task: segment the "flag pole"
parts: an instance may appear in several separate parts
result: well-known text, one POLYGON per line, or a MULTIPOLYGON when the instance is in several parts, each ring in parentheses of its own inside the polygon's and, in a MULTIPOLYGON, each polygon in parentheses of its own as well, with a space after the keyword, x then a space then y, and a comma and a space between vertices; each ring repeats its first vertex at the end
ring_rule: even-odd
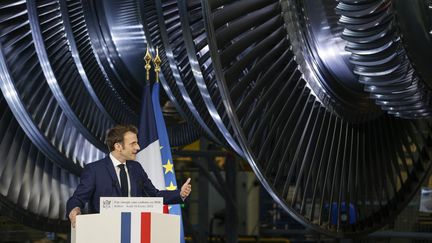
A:
POLYGON ((155 67, 156 79, 156 83, 160 82, 159 81, 159 75, 158 75, 160 71, 160 68, 161 60, 158 53, 158 47, 156 47, 156 55, 154 59, 153 60, 154 65, 155 67))
POLYGON ((145 63, 146 75, 146 81, 149 81, 150 77, 149 78, 150 72, 149 72, 151 68, 151 67, 150 63, 152 59, 152 57, 150 53, 149 52, 148 45, 147 47, 146 54, 144 58, 146 65, 145 63))

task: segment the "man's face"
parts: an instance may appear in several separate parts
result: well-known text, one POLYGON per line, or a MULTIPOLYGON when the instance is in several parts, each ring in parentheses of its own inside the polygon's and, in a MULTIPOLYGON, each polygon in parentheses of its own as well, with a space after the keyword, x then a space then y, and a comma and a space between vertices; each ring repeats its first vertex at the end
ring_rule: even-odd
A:
POLYGON ((119 150, 120 156, 124 158, 122 159, 129 160, 136 160, 136 155, 140 149, 140 147, 138 143, 137 135, 131 132, 126 132, 124 136, 124 141, 122 145, 120 142, 119 150))

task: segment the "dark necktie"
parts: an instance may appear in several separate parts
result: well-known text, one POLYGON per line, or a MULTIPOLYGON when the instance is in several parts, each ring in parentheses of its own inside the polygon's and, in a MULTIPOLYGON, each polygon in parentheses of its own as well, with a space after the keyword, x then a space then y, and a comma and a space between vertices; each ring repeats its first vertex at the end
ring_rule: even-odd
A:
POLYGON ((117 166, 120 168, 120 181, 121 187, 122 197, 128 197, 128 183, 127 176, 124 163, 117 166))

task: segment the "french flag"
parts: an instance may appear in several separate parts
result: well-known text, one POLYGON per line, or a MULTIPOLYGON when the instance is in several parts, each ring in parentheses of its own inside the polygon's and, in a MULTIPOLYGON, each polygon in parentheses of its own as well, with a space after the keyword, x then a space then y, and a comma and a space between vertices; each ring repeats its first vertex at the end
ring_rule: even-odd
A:
POLYGON ((178 216, 172 215, 143 212, 139 214, 135 214, 128 212, 121 212, 121 224, 120 235, 121 243, 149 243, 172 242, 178 242, 180 234, 180 228, 178 227, 180 219, 178 216), (166 217, 171 217, 178 223, 173 225, 172 220, 166 220, 166 217))
POLYGON ((137 155, 137 161, 140 162, 145 171, 155 187, 160 190, 165 190, 165 181, 163 171, 161 154, 160 149, 161 146, 159 142, 157 127, 155 119, 155 114, 153 108, 151 92, 150 82, 146 82, 143 92, 143 96, 142 100, 141 109, 140 121, 138 129, 138 142, 142 149, 137 155))
MULTIPOLYGON (((138 141, 140 145, 143 149, 137 153, 137 161, 140 162, 152 182, 154 186, 160 190, 174 190, 178 189, 175 174, 173 162, 168 136, 159 101, 159 82, 154 83, 152 92, 150 82, 146 82, 144 87, 141 108, 141 112, 139 128, 138 141)), ((179 215, 181 219, 181 208, 179 204, 169 206, 169 214, 179 215)), ((181 235, 179 243, 185 243, 184 236, 183 224, 181 220, 180 225, 180 229, 181 235)))

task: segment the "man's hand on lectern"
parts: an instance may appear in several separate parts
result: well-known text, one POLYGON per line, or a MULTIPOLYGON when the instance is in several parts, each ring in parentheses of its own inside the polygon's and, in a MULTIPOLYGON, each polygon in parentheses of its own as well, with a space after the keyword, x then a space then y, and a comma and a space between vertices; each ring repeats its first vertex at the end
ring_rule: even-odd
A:
POLYGON ((76 208, 72 209, 69 215, 69 218, 71 222, 72 227, 75 228, 76 224, 76 216, 81 214, 81 209, 78 207, 74 207, 76 208))
POLYGON ((190 185, 191 178, 188 178, 186 182, 182 185, 180 193, 181 198, 184 200, 188 197, 191 191, 191 183, 190 185))

